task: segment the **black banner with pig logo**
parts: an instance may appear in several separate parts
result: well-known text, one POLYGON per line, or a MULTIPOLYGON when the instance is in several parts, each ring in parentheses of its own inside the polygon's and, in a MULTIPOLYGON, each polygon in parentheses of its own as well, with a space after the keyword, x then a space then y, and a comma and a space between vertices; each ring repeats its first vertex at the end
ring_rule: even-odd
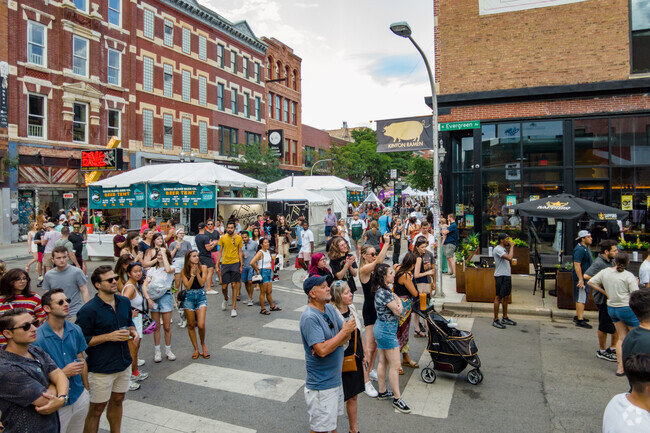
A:
POLYGON ((429 116, 381 120, 377 120, 377 153, 407 151, 432 150, 432 118, 429 116))

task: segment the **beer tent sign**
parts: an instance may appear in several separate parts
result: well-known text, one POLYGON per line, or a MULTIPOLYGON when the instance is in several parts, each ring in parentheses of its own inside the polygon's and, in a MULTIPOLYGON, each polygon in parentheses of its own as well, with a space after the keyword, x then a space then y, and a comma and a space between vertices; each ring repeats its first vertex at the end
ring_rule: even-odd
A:
POLYGON ((428 116, 421 117, 401 118, 397 119, 381 120, 377 120, 377 152, 382 153, 391 152, 431 150, 433 133, 432 124, 432 118, 428 116))

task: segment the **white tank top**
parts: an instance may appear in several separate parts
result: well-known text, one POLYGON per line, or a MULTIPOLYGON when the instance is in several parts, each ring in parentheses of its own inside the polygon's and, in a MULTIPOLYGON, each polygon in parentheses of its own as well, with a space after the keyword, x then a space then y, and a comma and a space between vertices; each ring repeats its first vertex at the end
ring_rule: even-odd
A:
POLYGON ((260 250, 263 254, 262 260, 262 264, 261 268, 268 269, 272 269, 271 262, 271 255, 269 251, 260 250))
POLYGON ((127 286, 131 286, 134 287, 135 295, 134 299, 130 299, 131 307, 140 311, 143 311, 143 298, 138 289, 133 284, 127 283, 123 288, 121 295, 122 295, 124 296, 124 292, 127 286))

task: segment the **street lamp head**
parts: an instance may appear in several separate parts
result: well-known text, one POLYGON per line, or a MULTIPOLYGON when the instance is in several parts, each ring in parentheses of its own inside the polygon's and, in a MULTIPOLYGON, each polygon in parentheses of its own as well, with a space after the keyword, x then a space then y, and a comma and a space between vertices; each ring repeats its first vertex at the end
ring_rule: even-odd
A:
POLYGON ((406 38, 410 37, 412 33, 411 29, 409 25, 406 21, 402 21, 400 22, 396 22, 391 24, 390 27, 391 31, 395 34, 402 37, 406 38))

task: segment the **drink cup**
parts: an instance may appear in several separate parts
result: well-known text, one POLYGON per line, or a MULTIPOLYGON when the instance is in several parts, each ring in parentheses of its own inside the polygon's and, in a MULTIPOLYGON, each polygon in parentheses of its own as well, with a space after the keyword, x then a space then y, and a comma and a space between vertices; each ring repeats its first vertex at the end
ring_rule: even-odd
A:
POLYGON ((427 306, 426 299, 426 294, 424 293, 419 293, 419 298, 420 310, 426 310, 427 306))
POLYGON ((126 338, 123 338, 125 341, 130 339, 131 338, 130 333, 130 327, 128 326, 122 326, 124 327, 120 327, 121 332, 122 331, 126 331, 127 333, 127 334, 126 338))
POLYGON ((517 265, 517 260, 518 259, 514 258, 512 260, 512 265, 515 266, 517 265))

